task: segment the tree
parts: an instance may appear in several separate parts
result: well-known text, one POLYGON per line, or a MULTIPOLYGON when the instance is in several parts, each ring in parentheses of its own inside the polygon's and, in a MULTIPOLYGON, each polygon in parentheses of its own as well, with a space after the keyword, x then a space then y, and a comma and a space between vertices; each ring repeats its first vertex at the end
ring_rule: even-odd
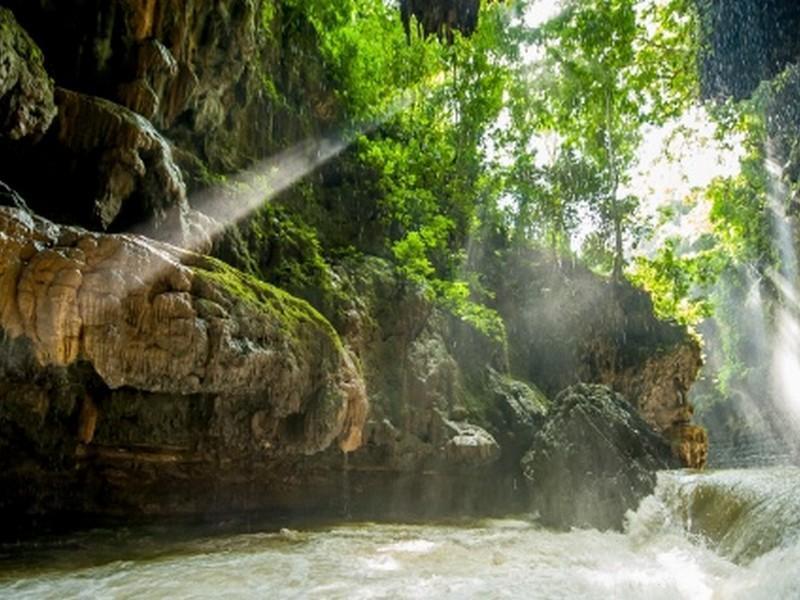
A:
MULTIPOLYGON (((690 6, 684 1, 641 3, 631 0, 571 0, 560 16, 544 26, 540 32, 539 42, 545 49, 545 61, 528 77, 527 88, 531 90, 525 102, 537 134, 557 137, 565 155, 575 157, 585 173, 594 172, 595 193, 586 195, 587 189, 571 195, 562 191, 562 202, 587 201, 601 229, 613 240, 613 277, 619 281, 625 264, 624 237, 637 204, 636 197, 623 194, 628 171, 634 161, 644 125, 660 123, 679 112, 696 93, 696 76, 685 75, 683 71, 694 59, 692 20, 681 16, 690 6)), ((580 184, 585 178, 574 178, 580 184)))

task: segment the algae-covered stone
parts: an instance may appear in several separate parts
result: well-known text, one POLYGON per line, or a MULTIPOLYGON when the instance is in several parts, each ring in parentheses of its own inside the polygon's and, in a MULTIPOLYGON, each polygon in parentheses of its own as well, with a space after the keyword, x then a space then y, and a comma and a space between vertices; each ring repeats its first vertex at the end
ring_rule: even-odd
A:
POLYGON ((19 26, 10 10, 0 6, 0 140, 4 137, 15 140, 42 134, 47 130, 56 113, 53 84, 44 67, 42 53, 25 31, 19 26))
POLYGON ((559 527, 594 527, 602 529, 621 528, 625 511, 635 508, 640 500, 654 489, 657 471, 675 465, 669 445, 647 425, 626 400, 605 386, 581 384, 565 389, 557 396, 546 424, 535 436, 531 449, 523 460, 523 471, 530 484, 535 503, 544 524, 559 527))

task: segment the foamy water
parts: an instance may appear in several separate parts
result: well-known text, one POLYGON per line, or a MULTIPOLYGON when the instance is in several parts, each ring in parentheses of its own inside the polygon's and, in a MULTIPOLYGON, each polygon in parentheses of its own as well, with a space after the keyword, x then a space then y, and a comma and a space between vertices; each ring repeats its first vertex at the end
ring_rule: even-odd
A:
POLYGON ((168 532, 105 531, 62 540, 61 546, 13 550, 0 565, 0 596, 18 598, 541 598, 635 598, 639 599, 800 598, 800 549, 794 516, 800 503, 800 470, 792 468, 723 471, 706 475, 671 473, 662 475, 656 494, 645 500, 636 513, 630 513, 626 533, 583 530, 556 532, 543 529, 530 519, 483 520, 453 524, 396 524, 352 523, 317 529, 215 536, 167 542, 168 532), (726 534, 746 543, 762 543, 765 552, 752 557, 736 552, 736 543, 725 546, 718 530, 727 528, 726 534), (759 542, 756 529, 769 522, 769 511, 775 511, 773 518, 791 520, 759 542), (715 521, 706 514, 716 501, 722 514, 715 521))

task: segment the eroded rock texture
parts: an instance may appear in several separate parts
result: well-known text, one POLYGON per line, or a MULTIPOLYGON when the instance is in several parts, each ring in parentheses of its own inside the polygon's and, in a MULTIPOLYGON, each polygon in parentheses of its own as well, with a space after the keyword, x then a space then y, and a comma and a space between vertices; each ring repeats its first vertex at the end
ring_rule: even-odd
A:
POLYGON ((451 44, 454 39, 454 32, 459 32, 466 37, 473 34, 477 26, 481 0, 401 0, 400 5, 401 16, 407 36, 410 36, 413 16, 420 34, 425 36, 436 35, 440 40, 445 39, 451 44))
POLYGON ((69 222, 84 224, 96 230, 123 230, 143 227, 145 232, 180 244, 187 235, 186 214, 188 210, 185 187, 180 171, 174 163, 170 146, 145 118, 123 107, 102 99, 58 88, 55 97, 59 113, 48 136, 23 158, 36 160, 55 180, 67 182, 71 192, 69 203, 49 203, 41 208, 41 200, 52 183, 48 178, 30 181, 26 186, 39 202, 33 206, 48 215, 69 222))
POLYGON ((314 28, 292 4, 263 0, 227 0, 220 2, 159 0, 137 3, 121 0, 67 4, 62 2, 9 0, 2 14, 0 78, 0 121, 8 132, 0 135, 0 179, 15 188, 35 211, 49 219, 102 231, 134 231, 206 252, 211 248, 210 232, 221 228, 187 206, 188 195, 309 137, 316 136, 333 122, 337 109, 317 47, 314 28), (58 86, 54 97, 51 75, 58 86), (54 203, 54 196, 70 199, 54 203), (31 138, 20 146, 19 137, 31 138))
POLYGON ((431 305, 418 290, 403 283, 384 260, 368 259, 346 266, 337 273, 350 301, 338 327, 363 364, 370 400, 370 410, 364 430, 363 447, 349 455, 344 465, 341 456, 329 452, 305 461, 303 468, 315 482, 327 481, 328 498, 336 507, 341 498, 341 487, 334 484, 346 480, 349 486, 348 507, 379 516, 438 515, 468 512, 523 510, 527 505, 527 489, 521 483, 520 460, 545 416, 548 400, 533 387, 494 370, 505 368, 501 346, 431 305), (337 474, 331 487, 331 473, 337 474))
POLYGON ((352 286, 338 336, 329 323, 306 303, 211 259, 137 236, 98 234, 54 224, 19 210, 0 207, 0 324, 6 337, 0 345, 0 435, 2 482, 9 492, 0 496, 1 515, 71 512, 94 515, 185 514, 262 510, 339 512, 345 508, 373 514, 441 514, 453 511, 502 509, 524 500, 519 461, 546 412, 547 402, 539 392, 490 368, 504 366, 488 339, 480 347, 468 336, 479 335, 431 306, 417 291, 402 284, 384 261, 375 260, 339 274, 341 285, 352 286), (367 412, 367 389, 373 407, 367 412))
POLYGON ((14 16, 8 9, 0 7, 0 139, 4 137, 14 141, 43 134, 49 126, 56 113, 53 98, 53 84, 44 67, 44 57, 39 49, 24 30, 18 25, 14 16))
POLYGON ((205 171, 231 173, 312 132, 308 129, 331 121, 334 115, 333 96, 325 88, 326 76, 318 57, 314 30, 290 4, 263 0, 225 0, 214 2, 199 0, 149 0, 135 3, 128 0, 92 0, 75 5, 56 1, 7 0, 6 4, 45 52, 49 72, 61 86, 123 105, 148 120, 178 148, 176 154, 190 181, 203 177, 205 171))
POLYGON ((637 507, 640 500, 652 492, 656 483, 656 471, 676 465, 667 442, 648 426, 625 399, 604 386, 580 384, 564 390, 555 400, 547 422, 536 434, 530 451, 523 460, 525 475, 533 489, 532 494, 543 523, 559 527, 593 527, 601 529, 620 528, 626 511, 637 507))
MULTIPOLYGON (((57 225, 15 209, 0 207, 0 325, 5 333, 3 370, 2 439, 10 449, 4 458, 5 481, 32 476, 29 485, 3 497, 4 505, 18 501, 55 502, 47 508, 98 510, 99 489, 116 499, 101 510, 170 511, 200 505, 168 496, 169 483, 184 480, 183 495, 211 478, 245 478, 253 460, 268 464, 286 456, 318 452, 335 443, 348 452, 359 446, 366 412, 366 394, 360 370, 330 325, 306 303, 268 285, 246 277, 216 261, 136 236, 104 235, 57 225), (60 477, 68 487, 79 485, 67 464, 99 482, 96 487, 47 496, 60 477), (19 458, 32 448, 29 462, 19 458)), ((207 493, 195 502, 208 504, 207 493)))

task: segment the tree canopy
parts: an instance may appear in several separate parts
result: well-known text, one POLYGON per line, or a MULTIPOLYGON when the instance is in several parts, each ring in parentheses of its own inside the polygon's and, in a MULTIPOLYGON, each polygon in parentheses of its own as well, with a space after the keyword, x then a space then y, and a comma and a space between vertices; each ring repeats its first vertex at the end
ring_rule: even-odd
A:
MULTIPOLYGON (((701 104, 700 79, 704 25, 693 0, 562 0, 549 15, 542 15, 544 3, 521 0, 480 3, 476 0, 415 1, 349 0, 333 4, 323 0, 311 0, 296 5, 317 34, 341 126, 354 133, 354 143, 339 161, 340 171, 358 183, 357 192, 341 192, 335 200, 359 205, 350 225, 358 228, 354 239, 363 240, 365 211, 379 231, 368 250, 384 253, 404 278, 425 290, 430 297, 488 334, 502 338, 502 323, 493 312, 493 299, 484 284, 487 266, 474 259, 478 246, 498 254, 509 249, 544 248, 560 262, 564 258, 579 259, 615 280, 627 277, 651 291, 661 316, 698 324, 715 312, 719 317, 732 299, 720 282, 749 265, 762 270, 775 261, 765 200, 764 146, 767 122, 756 102, 706 104, 720 139, 741 139, 745 149, 738 175, 714 179, 706 188, 694 190, 682 202, 707 207, 709 226, 694 246, 669 236, 645 252, 636 249, 660 224, 650 222, 640 207, 662 201, 632 183, 632 173, 648 134, 680 119, 688 110, 701 104)), ((351 251, 367 251, 366 243, 357 242, 351 251)), ((331 203, 330 190, 315 196, 331 203)))

